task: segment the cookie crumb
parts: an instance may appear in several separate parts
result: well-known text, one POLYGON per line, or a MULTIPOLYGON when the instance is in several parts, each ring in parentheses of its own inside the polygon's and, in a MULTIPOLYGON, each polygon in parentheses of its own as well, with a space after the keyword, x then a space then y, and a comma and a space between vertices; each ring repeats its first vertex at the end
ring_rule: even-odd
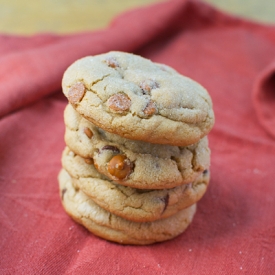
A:
POLYGON ((76 154, 72 151, 69 151, 68 155, 71 157, 74 157, 75 155, 76 154))

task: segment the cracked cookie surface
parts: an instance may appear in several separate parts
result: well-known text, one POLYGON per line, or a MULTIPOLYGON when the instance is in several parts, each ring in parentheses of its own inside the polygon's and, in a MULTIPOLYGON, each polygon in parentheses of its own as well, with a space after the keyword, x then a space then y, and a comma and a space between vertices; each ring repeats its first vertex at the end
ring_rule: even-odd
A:
POLYGON ((189 78, 181 75, 170 67, 153 62, 140 56, 122 52, 111 52, 95 56, 89 56, 76 61, 65 71, 62 82, 63 92, 69 101, 80 114, 100 128, 128 139, 141 140, 152 143, 185 146, 196 143, 210 131, 214 123, 214 116, 211 99, 208 93, 201 85, 189 78))
POLYGON ((159 144, 153 144, 141 141, 136 141, 123 138, 115 134, 110 133, 103 130, 84 118, 68 103, 64 113, 64 118, 66 127, 65 136, 65 141, 68 147, 78 155, 95 164, 96 169, 110 179, 123 185, 136 188, 149 189, 155 189, 170 188, 195 181, 198 176, 210 166, 210 151, 207 137, 202 138, 198 143, 189 146, 183 147, 159 144))
POLYGON ((62 166, 70 176, 73 183, 76 188, 81 190, 95 201, 99 206, 112 213, 125 219, 140 222, 151 221, 168 217, 183 209, 188 207, 200 200, 206 191, 210 180, 210 172, 207 170, 198 177, 194 182, 169 189, 151 190, 137 189, 123 186, 107 179, 102 175, 97 172, 93 165, 86 163, 84 159, 76 155, 66 147, 62 155, 62 166))
POLYGON ((73 185, 69 176, 65 170, 61 170, 58 177, 61 201, 64 208, 68 215, 72 217, 77 222, 96 235, 107 240, 124 244, 145 245, 172 239, 182 233, 188 226, 191 223, 196 211, 196 204, 178 212, 174 215, 167 218, 151 222, 146 222, 142 223, 130 221, 117 216, 105 210, 96 204, 93 200, 80 190, 77 190, 73 185))

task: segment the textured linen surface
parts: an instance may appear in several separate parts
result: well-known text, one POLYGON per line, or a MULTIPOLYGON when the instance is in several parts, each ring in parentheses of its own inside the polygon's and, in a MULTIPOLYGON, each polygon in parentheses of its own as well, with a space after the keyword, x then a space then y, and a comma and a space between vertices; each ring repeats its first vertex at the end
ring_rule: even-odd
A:
POLYGON ((0 188, 0 274, 193 274, 240 274, 265 275, 274 274, 275 266, 275 72, 275 27, 251 22, 225 14, 200 1, 174 0, 127 12, 115 19, 108 28, 99 31, 67 35, 38 34, 31 37, 22 37, 7 35, 0 35, 0 188), (109 242, 98 238, 76 223, 64 212, 59 197, 57 175, 61 167, 60 160, 64 145, 64 128, 63 111, 67 102, 61 91, 61 78, 66 67, 80 57, 102 53, 111 50, 118 50, 132 52, 171 66, 199 82, 207 88, 213 100, 216 122, 209 136, 212 153, 211 172, 211 181, 208 191, 200 202, 193 222, 183 234, 171 241, 147 246, 125 246, 109 242))

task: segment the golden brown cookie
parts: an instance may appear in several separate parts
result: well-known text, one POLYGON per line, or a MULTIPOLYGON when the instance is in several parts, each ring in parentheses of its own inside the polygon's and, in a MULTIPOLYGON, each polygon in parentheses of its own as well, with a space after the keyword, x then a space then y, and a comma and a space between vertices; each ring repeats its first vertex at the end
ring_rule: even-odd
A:
POLYGON ((141 141, 128 140, 117 135, 109 133, 101 129, 78 114, 69 103, 64 111, 64 118, 66 126, 65 141, 68 147, 77 154, 89 161, 93 162, 98 171, 117 183, 135 188, 150 189, 155 189, 172 188, 187 183, 194 182, 199 175, 205 170, 209 169, 210 163, 210 151, 207 137, 202 138, 197 144, 184 147, 159 144, 153 144, 141 141))
POLYGON ((169 189, 151 190, 145 190, 128 187, 123 186, 107 179, 96 170, 92 164, 86 163, 84 159, 76 155, 66 147, 62 156, 62 166, 72 178, 72 182, 76 188, 80 189, 95 201, 99 206, 112 213, 125 219, 140 222, 151 221, 168 217, 183 209, 188 207, 200 200, 206 191, 210 180, 210 172, 206 169, 194 182, 169 189))
POLYGON ((146 222, 142 223, 129 221, 110 213, 97 205, 93 200, 80 190, 75 189, 68 174, 62 169, 58 178, 59 179, 60 195, 63 206, 66 212, 77 222, 81 224, 91 232, 98 236, 107 240, 124 244, 144 245, 169 240, 181 234, 188 226, 191 222, 196 211, 196 204, 178 212, 174 215, 167 218, 151 222, 146 222))
POLYGON ((111 52, 95 56, 89 56, 76 61, 65 71, 62 83, 63 92, 69 101, 80 114, 100 128, 128 139, 141 140, 152 143, 185 146, 196 143, 210 131, 214 123, 214 116, 211 99, 207 91, 199 84, 193 80, 178 73, 170 67, 156 63, 137 55, 121 52, 111 52))

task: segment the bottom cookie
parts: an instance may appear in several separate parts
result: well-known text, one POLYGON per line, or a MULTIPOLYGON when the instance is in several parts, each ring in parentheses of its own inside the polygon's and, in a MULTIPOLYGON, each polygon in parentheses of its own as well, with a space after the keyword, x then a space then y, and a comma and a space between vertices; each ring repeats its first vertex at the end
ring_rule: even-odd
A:
POLYGON ((133 188, 121 185, 109 180, 98 172, 92 164, 86 163, 84 159, 70 151, 69 148, 65 148, 62 155, 62 167, 69 173, 72 178, 72 183, 76 189, 81 189, 87 195, 93 199, 95 203, 109 212, 128 220, 136 222, 147 222, 165 218, 173 215, 179 211, 190 206, 200 200, 206 191, 210 180, 210 170, 205 170, 193 183, 185 184, 169 189, 146 190, 133 188))
POLYGON ((81 224, 91 232, 96 235, 107 240, 123 244, 144 245, 169 240, 181 234, 188 226, 191 222, 196 212, 196 204, 180 211, 176 214, 167 218, 151 222, 135 222, 129 221, 110 213, 97 205, 94 201, 80 190, 74 188, 69 174, 65 170, 61 170, 58 177, 59 182, 60 194, 63 206, 68 215, 69 215, 77 222, 81 224))

